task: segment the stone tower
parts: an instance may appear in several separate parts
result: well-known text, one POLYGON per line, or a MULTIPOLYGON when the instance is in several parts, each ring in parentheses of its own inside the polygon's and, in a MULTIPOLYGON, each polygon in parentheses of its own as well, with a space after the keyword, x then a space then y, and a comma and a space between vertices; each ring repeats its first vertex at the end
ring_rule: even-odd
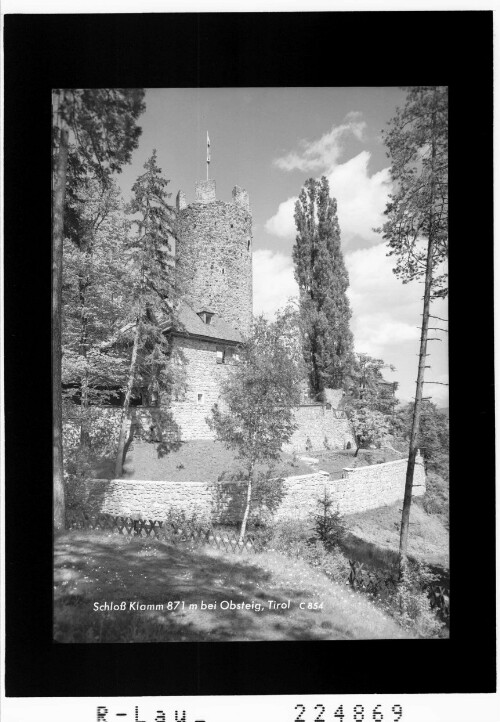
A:
POLYGON ((216 200, 215 180, 197 181, 195 202, 187 205, 184 193, 180 190, 177 196, 178 220, 177 249, 178 267, 184 278, 187 301, 197 313, 204 311, 215 313, 245 336, 250 332, 252 318, 252 220, 247 192, 236 185, 232 192, 232 202, 228 203, 216 200))

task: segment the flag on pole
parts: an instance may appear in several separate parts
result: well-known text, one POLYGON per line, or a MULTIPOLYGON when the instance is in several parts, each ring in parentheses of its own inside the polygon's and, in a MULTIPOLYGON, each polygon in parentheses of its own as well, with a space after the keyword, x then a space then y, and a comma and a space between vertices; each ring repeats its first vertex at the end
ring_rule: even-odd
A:
POLYGON ((211 159, 210 156, 210 141, 208 133, 208 130, 207 132, 207 164, 209 164, 211 159))

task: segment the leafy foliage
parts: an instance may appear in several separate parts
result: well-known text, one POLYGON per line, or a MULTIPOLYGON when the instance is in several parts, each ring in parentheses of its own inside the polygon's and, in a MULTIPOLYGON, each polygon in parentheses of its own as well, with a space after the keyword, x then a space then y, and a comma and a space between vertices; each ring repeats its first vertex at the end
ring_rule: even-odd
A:
MULTIPOLYGON (((81 192, 88 190, 93 180, 97 181, 104 192, 109 186, 112 173, 120 171, 121 167, 130 160, 131 153, 137 146, 141 131, 135 122, 144 108, 144 90, 118 89, 102 89, 88 90, 56 89, 52 91, 53 111, 53 131, 52 135, 53 155, 52 309, 53 403, 53 488, 54 530, 59 533, 64 525, 64 491, 62 409, 61 387, 62 379, 61 356, 63 344, 62 333, 62 303, 63 243, 65 234, 78 246, 85 247, 89 234, 89 227, 84 218, 81 192)), ((88 430, 82 426, 82 443, 88 439, 88 430)), ((82 318, 82 328, 86 324, 82 318)))
POLYGON ((114 388, 126 375, 126 355, 112 342, 127 319, 128 295, 130 291, 129 278, 124 256, 129 230, 129 225, 117 187, 113 184, 103 192, 97 182, 89 182, 87 189, 82 191, 79 212, 87 232, 78 246, 66 239, 64 247, 62 302, 63 306, 63 348, 62 379, 65 389, 65 398, 76 396, 85 408, 94 403, 107 403, 115 393, 114 388))
POLYGON ((398 402, 393 392, 397 387, 397 383, 389 383, 384 380, 382 371, 387 368, 395 372, 394 366, 387 364, 381 359, 377 359, 364 353, 356 353, 348 384, 346 403, 355 408, 367 408, 390 416, 398 402))
POLYGON ((109 184, 112 174, 121 171, 122 166, 130 162, 132 151, 136 149, 142 130, 135 122, 145 109, 143 89, 54 89, 53 94, 53 107, 56 118, 54 125, 53 142, 57 147, 59 127, 66 127, 69 131, 68 165, 64 219, 65 235, 79 246, 83 242, 87 232, 87 220, 82 213, 82 202, 90 184, 97 181, 104 190, 109 184))
POLYGON ((438 637, 443 628, 443 622, 439 619, 429 595, 429 588, 436 580, 436 576, 431 573, 425 565, 414 563, 403 568, 401 579, 396 587, 395 594, 391 604, 392 613, 403 628, 412 630, 422 637, 438 637))
POLYGON ((238 453, 238 457, 247 461, 249 469, 259 462, 273 462, 279 460, 282 444, 289 440, 295 428, 293 409, 299 403, 302 366, 289 353, 287 332, 279 318, 274 324, 269 322, 262 316, 255 320, 253 334, 241 350, 239 363, 230 369, 222 391, 221 403, 214 406, 208 421, 220 440, 238 453))
POLYGON ((379 411, 371 409, 367 406, 358 408, 348 408, 347 414, 352 426, 356 445, 355 457, 361 448, 365 448, 371 445, 380 446, 382 442, 386 439, 389 433, 389 418, 379 411))
POLYGON ((227 447, 236 451, 238 457, 244 461, 247 478, 247 501, 241 531, 243 537, 250 510, 254 472, 257 463, 272 465, 279 460, 282 445, 289 440, 295 428, 293 409, 300 402, 300 383, 303 376, 302 361, 291 352, 290 345, 293 341, 292 330, 286 314, 281 314, 273 324, 265 320, 263 315, 255 320, 252 334, 241 350, 240 362, 229 370, 221 395, 221 403, 214 406, 207 422, 216 435, 227 447))
POLYGON ((293 258, 295 265, 295 275, 300 291, 300 303, 304 357, 308 368, 311 391, 315 397, 326 387, 340 388, 353 363, 353 338, 349 326, 351 311, 346 293, 349 283, 340 242, 340 232, 337 216, 337 201, 330 198, 328 180, 323 176, 320 181, 310 178, 304 184, 295 207, 295 221, 297 229, 296 241, 293 251, 293 258))
MULTIPOLYGON (((419 432, 417 438, 417 445, 421 450, 427 472, 433 472, 448 480, 449 473, 449 420, 446 414, 440 411, 435 404, 425 399, 422 403, 419 432)), ((411 431, 411 426, 414 410, 414 403, 412 402, 397 410, 392 421, 392 432, 408 443, 411 431)))

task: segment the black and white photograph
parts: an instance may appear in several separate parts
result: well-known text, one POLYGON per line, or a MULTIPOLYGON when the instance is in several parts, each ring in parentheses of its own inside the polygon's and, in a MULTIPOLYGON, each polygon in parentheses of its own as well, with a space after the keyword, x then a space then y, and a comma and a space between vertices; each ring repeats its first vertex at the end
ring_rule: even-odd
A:
POLYGON ((5 18, 4 244, 5 354, 5 689, 12 712, 21 699, 75 698, 75 713, 105 722, 129 714, 137 721, 227 719, 191 702, 227 699, 254 718, 311 721, 315 719, 408 719, 436 699, 495 691, 495 520, 493 314, 492 12, 180 12, 148 10, 135 13, 11 14, 5 18), (277 716, 250 706, 267 700, 283 710, 277 716))
POLYGON ((54 89, 53 96, 53 296, 54 322, 54 386, 54 641, 94 643, 334 640, 447 638, 450 614, 448 482, 449 476, 447 261, 448 247, 448 95, 447 87, 54 89))

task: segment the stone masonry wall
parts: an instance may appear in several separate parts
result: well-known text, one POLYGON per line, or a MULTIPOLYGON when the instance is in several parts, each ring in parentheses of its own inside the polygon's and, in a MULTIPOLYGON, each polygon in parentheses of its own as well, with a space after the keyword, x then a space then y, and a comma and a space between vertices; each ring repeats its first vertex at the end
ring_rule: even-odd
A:
POLYGON ((301 405, 295 412, 295 418, 298 428, 294 433, 289 443, 284 446, 284 451, 300 451, 332 449, 346 449, 348 443, 354 445, 354 440, 351 427, 346 418, 337 418, 335 409, 329 409, 324 405, 301 405))
MULTIPOLYGON (((343 469, 343 478, 330 481, 331 493, 337 504, 341 513, 348 514, 388 505, 403 499, 406 476, 407 458, 394 461, 362 467, 343 469)), ((423 496, 426 488, 426 481, 423 461, 419 453, 416 460, 413 488, 413 496, 423 496)))
POLYGON ((233 201, 229 203, 213 200, 211 194, 215 188, 202 189, 203 184, 197 184, 197 198, 204 199, 191 204, 178 213, 178 242, 176 246, 179 272, 186 280, 187 293, 186 298, 196 311, 207 310, 215 312, 245 336, 249 333, 252 320, 252 218, 248 208, 248 197, 244 191, 237 189, 233 201))
MULTIPOLYGON (((87 496, 86 507, 88 511, 158 520, 164 519, 170 510, 192 514, 203 520, 211 519, 236 522, 240 520, 245 490, 244 484, 225 484, 221 494, 215 487, 204 482, 185 482, 122 480, 87 480, 86 485, 87 496)), ((274 483, 275 493, 269 496, 261 492, 260 505, 269 509, 275 520, 289 518, 305 520, 316 507, 316 503, 326 490, 330 494, 336 508, 344 515, 391 504, 403 499, 406 473, 406 459, 355 469, 345 469, 344 479, 332 480, 327 472, 321 471, 310 474, 291 477, 274 483)), ((425 474, 422 459, 417 456, 413 496, 423 495, 425 491, 425 474)))
POLYGON ((232 362, 221 364, 217 364, 217 344, 196 339, 174 338, 174 349, 182 355, 182 361, 185 371, 186 393, 182 400, 171 402, 171 409, 174 420, 180 426, 180 437, 183 441, 197 439, 213 439, 214 435, 207 425, 206 420, 212 407, 219 399, 221 386, 232 362), (202 401, 198 401, 198 394, 202 394, 202 401))

